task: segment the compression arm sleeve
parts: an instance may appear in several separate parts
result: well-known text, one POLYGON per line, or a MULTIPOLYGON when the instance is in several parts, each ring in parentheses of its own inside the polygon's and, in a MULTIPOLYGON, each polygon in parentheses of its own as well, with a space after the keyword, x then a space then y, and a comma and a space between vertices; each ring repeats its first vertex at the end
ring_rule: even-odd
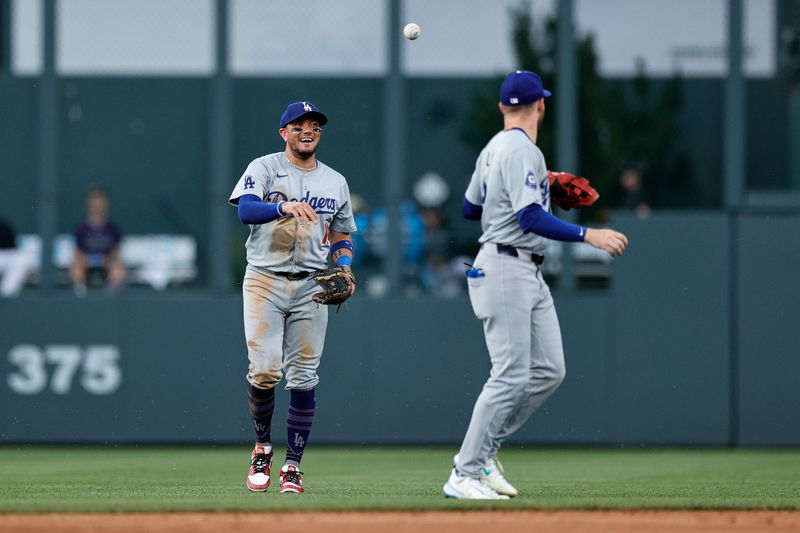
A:
POLYGON ((242 195, 238 200, 238 212, 240 220, 243 224, 263 224, 274 220, 282 216, 281 206, 282 202, 274 203, 264 203, 257 195, 242 195))
POLYGON ((565 222, 548 212, 544 211, 539 204, 534 203, 527 206, 516 213, 516 217, 521 227, 524 232, 531 232, 547 238, 560 241, 577 242, 584 240, 586 233, 586 228, 581 226, 565 222))
POLYGON ((482 215, 482 206, 473 204, 468 200, 465 197, 462 204, 462 213, 465 218, 471 220, 480 220, 482 215))

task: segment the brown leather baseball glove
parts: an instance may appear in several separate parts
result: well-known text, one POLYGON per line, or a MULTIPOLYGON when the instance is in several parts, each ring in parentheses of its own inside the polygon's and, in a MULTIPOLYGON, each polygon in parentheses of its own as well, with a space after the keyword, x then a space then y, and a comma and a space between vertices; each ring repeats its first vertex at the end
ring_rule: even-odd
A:
POLYGON ((586 178, 563 172, 558 172, 548 171, 548 177, 550 185, 550 193, 551 201, 559 207, 565 210, 590 206, 599 198, 599 193, 591 186, 586 178))
POLYGON ((355 286, 355 278, 351 270, 345 267, 336 267, 314 272, 310 277, 320 286, 322 290, 314 294, 312 298, 316 303, 327 305, 341 305, 351 296, 352 290, 355 286))

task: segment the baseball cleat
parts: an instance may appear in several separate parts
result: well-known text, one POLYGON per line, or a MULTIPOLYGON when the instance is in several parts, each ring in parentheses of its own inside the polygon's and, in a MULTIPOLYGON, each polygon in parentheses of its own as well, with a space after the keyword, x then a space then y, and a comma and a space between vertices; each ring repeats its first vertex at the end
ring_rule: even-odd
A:
POLYGON ((443 489, 445 496, 449 498, 473 500, 508 500, 509 496, 496 493, 484 480, 465 476, 459 476, 453 468, 449 478, 443 489))
POLYGON ((510 484, 504 477, 504 470, 501 463, 496 458, 492 458, 481 470, 481 479, 498 494, 514 497, 518 494, 517 489, 510 484))
POLYGON ((250 467, 246 482, 249 491, 262 492, 266 491, 270 483, 270 471, 273 455, 271 447, 266 447, 256 446, 252 453, 250 467))
POLYGON ((303 473, 294 465, 286 464, 281 468, 280 475, 280 484, 279 493, 303 493, 304 491, 301 476, 303 473))

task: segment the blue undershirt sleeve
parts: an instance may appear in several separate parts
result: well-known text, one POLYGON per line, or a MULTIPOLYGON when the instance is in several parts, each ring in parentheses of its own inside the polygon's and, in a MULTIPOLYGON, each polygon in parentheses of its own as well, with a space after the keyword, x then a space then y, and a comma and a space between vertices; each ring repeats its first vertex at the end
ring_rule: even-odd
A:
POLYGON ((471 220, 480 220, 482 215, 482 206, 473 204, 467 200, 465 197, 462 204, 462 213, 465 218, 471 220))
POLYGON ((547 238, 560 241, 579 242, 584 240, 586 233, 586 228, 581 226, 569 223, 562 220, 548 212, 544 211, 539 204, 534 203, 527 206, 516 213, 516 217, 521 227, 524 232, 531 232, 547 238))
POLYGON ((263 224, 274 220, 283 216, 280 207, 282 202, 274 203, 264 203, 257 195, 242 195, 238 200, 238 212, 240 220, 243 224, 263 224))

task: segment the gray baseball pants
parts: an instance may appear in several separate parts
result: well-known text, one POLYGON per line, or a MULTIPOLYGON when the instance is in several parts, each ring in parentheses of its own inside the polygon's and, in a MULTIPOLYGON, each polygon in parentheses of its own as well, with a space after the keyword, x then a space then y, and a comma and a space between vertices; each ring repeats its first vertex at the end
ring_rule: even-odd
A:
POLYGON ((474 267, 479 268, 486 274, 482 277, 468 278, 469 293, 474 313, 483 323, 485 338, 492 366, 490 374, 475 404, 469 426, 456 459, 456 467, 459 474, 478 477, 481 468, 494 458, 503 442, 523 425, 535 410, 555 391, 566 375, 560 328, 551 293, 537 265, 529 257, 515 257, 498 253, 495 245, 488 243, 483 245, 475 260, 474 267))
POLYGON ((244 326, 248 352, 249 366, 247 378, 252 385, 264 389, 274 388, 280 381, 284 372, 286 377, 286 389, 308 390, 315 387, 319 381, 316 371, 319 365, 324 345, 328 319, 328 308, 312 301, 312 295, 319 290, 318 285, 308 278, 300 280, 290 280, 248 265, 243 282, 244 314, 244 326))

